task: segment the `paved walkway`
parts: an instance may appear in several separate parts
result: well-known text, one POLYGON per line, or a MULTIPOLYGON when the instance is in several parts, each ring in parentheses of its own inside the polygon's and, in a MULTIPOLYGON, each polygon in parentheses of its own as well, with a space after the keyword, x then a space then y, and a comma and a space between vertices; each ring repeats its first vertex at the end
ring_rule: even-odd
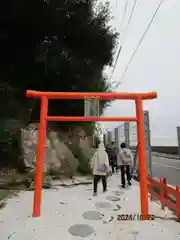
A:
POLYGON ((160 217, 153 221, 145 221, 141 222, 137 221, 118 220, 118 214, 140 214, 139 191, 138 183, 133 183, 133 186, 124 190, 120 189, 119 182, 119 176, 118 174, 108 179, 109 188, 107 193, 102 193, 102 188, 99 184, 99 194, 96 198, 92 196, 92 185, 85 185, 68 188, 58 187, 58 189, 48 190, 43 190, 42 215, 40 218, 31 218, 32 210, 33 192, 22 192, 18 197, 14 197, 8 201, 7 207, 0 211, 0 239, 5 240, 9 239, 14 240, 60 240, 78 240, 82 239, 95 240, 145 240, 156 239, 171 240, 180 239, 180 224, 172 220, 162 218, 171 217, 171 213, 166 214, 160 210, 160 206, 155 203, 150 203, 150 213, 160 217))

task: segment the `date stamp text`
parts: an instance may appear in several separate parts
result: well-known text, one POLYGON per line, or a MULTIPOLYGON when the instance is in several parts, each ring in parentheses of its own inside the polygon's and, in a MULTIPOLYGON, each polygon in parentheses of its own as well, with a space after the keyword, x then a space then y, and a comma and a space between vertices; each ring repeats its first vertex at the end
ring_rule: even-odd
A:
POLYGON ((118 214, 117 216, 117 220, 120 221, 125 221, 123 220, 132 221, 138 221, 149 220, 153 220, 155 219, 154 215, 150 214, 146 215, 138 214, 118 214))

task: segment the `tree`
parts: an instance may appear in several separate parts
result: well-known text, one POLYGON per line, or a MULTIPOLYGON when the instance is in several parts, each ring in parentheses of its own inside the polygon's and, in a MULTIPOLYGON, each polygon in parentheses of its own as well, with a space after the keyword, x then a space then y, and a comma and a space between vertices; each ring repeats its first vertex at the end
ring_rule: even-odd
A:
MULTIPOLYGON (((0 74, 0 79, 17 89, 22 93, 27 89, 31 89, 49 91, 100 91, 109 91, 108 83, 102 73, 105 66, 112 64, 113 53, 116 45, 117 33, 111 29, 109 25, 110 15, 109 4, 98 4, 98 0, 7 0, 0 3, 0 22, 2 27, 0 31, 0 51, 1 55, 0 74)), ((49 113, 55 115, 83 115, 83 101, 75 101, 77 102, 67 101, 51 101, 49 107, 49 113)), ((39 106, 37 105, 33 112, 33 118, 37 119, 39 115, 39 106)), ((101 107, 104 108, 104 101, 101 107)))

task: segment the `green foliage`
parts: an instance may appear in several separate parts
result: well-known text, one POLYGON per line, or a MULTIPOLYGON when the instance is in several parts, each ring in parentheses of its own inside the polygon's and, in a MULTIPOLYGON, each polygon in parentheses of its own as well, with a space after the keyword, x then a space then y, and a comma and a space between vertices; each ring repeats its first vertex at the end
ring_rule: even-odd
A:
MULTIPOLYGON (((112 64, 112 58, 118 34, 114 32, 109 25, 110 13, 108 4, 98 4, 96 0, 7 0, 0 3, 0 22, 2 27, 0 31, 0 50, 1 54, 0 77, 3 81, 19 91, 19 97, 23 95, 24 90, 31 89, 49 91, 91 91, 109 91, 109 86, 105 78, 102 74, 104 67, 112 64)), ((58 115, 83 115, 83 101, 74 101, 51 101, 49 105, 49 114, 58 115)), ((39 119, 39 104, 37 103, 33 110, 32 119, 39 119)), ((100 109, 103 109, 105 103, 103 102, 100 109)), ((20 101, 22 106, 26 102, 20 101)))
MULTIPOLYGON (((109 25, 109 21, 111 17, 110 9, 108 4, 99 4, 97 0, 7 0, 0 2, 0 51, 1 55, 0 74, 0 100, 3 104, 0 109, 1 124, 0 129, 0 146, 1 164, 6 165, 10 163, 12 165, 19 164, 18 152, 12 152, 19 147, 13 145, 13 136, 20 140, 19 133, 19 129, 25 126, 30 122, 39 121, 39 113, 40 101, 37 99, 27 99, 24 92, 28 89, 45 91, 80 92, 106 92, 110 91, 110 87, 105 76, 102 73, 105 67, 112 64, 114 50, 116 46, 117 34, 109 25)), ((49 102, 49 115, 76 116, 84 116, 84 104, 83 100, 53 100, 49 102)), ((94 123, 82 123, 73 122, 57 124, 60 128, 69 130, 78 125, 82 127, 89 136, 93 134, 95 127, 94 123)), ((84 172, 89 171, 88 160, 84 158, 79 148, 77 155, 79 162, 79 171, 84 172)), ((100 114, 107 103, 106 101, 100 101, 100 114)))

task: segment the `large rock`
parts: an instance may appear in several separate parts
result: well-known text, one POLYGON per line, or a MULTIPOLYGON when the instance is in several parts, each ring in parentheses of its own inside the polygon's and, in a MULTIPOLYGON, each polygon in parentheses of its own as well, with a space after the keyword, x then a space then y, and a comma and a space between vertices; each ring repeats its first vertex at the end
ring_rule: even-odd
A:
MULTIPOLYGON (((48 131, 48 133, 46 139, 45 147, 44 166, 44 173, 47 174, 50 172, 54 172, 65 175, 72 176, 76 173, 78 162, 75 158, 70 150, 64 143, 60 141, 56 132, 48 131)), ((38 125, 36 124, 30 124, 27 129, 22 129, 22 137, 24 161, 25 166, 31 170, 33 172, 35 168, 36 160, 36 152, 38 137, 38 125)))
MULTIPOLYGON (((38 125, 32 124, 25 129, 23 129, 21 130, 22 136, 22 147, 23 151, 24 163, 26 167, 33 171, 35 169, 36 161, 36 154, 38 138, 38 125)), ((51 159, 55 157, 55 153, 51 150, 51 144, 49 140, 49 139, 46 138, 45 148, 44 167, 43 171, 44 171, 45 174, 49 169, 49 159, 51 159)))
POLYGON ((89 161, 91 159, 93 152, 92 143, 91 145, 91 140, 88 136, 87 138, 85 131, 80 127, 76 127, 78 128, 75 128, 72 134, 72 144, 74 148, 77 147, 75 148, 80 148, 82 153, 83 157, 89 161))
POLYGON ((60 166, 59 171, 60 169, 60 174, 62 174, 67 175, 71 177, 76 173, 78 165, 78 161, 74 156, 70 150, 67 145, 59 140, 58 135, 56 132, 48 132, 48 137, 50 140, 52 148, 55 150, 57 158, 58 159, 60 160, 60 166))

